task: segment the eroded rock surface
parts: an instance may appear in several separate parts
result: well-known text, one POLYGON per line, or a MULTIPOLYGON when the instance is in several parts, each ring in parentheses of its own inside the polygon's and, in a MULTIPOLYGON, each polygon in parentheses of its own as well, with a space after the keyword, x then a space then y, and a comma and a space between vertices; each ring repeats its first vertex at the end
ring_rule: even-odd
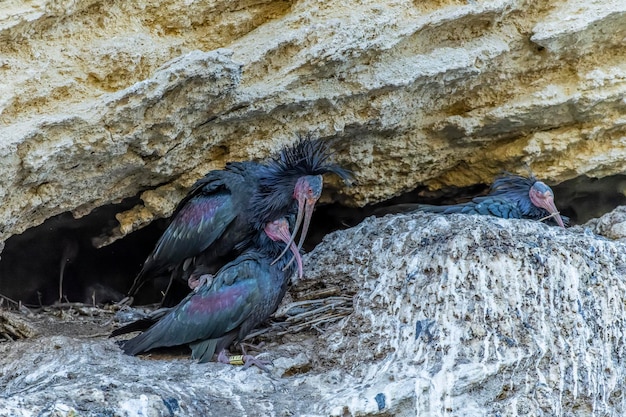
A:
POLYGON ((593 232, 611 239, 626 241, 626 206, 619 206, 614 210, 597 219, 592 219, 581 227, 587 227, 593 232))
POLYGON ((442 216, 422 213, 368 219, 352 229, 331 234, 306 258, 306 278, 291 289, 294 294, 304 286, 338 286, 343 294, 353 295, 354 312, 319 334, 313 330, 273 338, 264 349, 276 360, 270 375, 253 368, 243 371, 221 364, 193 364, 186 356, 142 358, 125 357, 112 341, 101 336, 80 339, 75 332, 0 344, 0 409, 8 415, 68 415, 73 409, 81 415, 164 415, 191 416, 290 415, 499 416, 542 415, 593 416, 622 416, 626 411, 622 382, 626 376, 623 364, 626 328, 626 307, 622 301, 626 286, 626 245, 579 230, 566 230, 530 221, 459 215, 442 216))
POLYGON ((554 183, 581 175, 600 177, 624 171, 626 63, 626 6, 624 2, 567 0, 535 2, 519 0, 381 2, 373 0, 326 3, 317 1, 195 2, 168 0, 158 2, 78 0, 62 7, 52 0, 4 2, 0 17, 0 191, 0 241, 67 210, 79 217, 93 208, 141 193, 144 204, 120 215, 116 238, 170 213, 184 191, 198 176, 231 160, 263 158, 292 140, 297 131, 335 140, 338 159, 356 173, 359 186, 349 189, 331 185, 325 199, 356 205, 379 201, 423 184, 432 188, 488 183, 503 169, 522 172, 528 164, 538 176, 554 183))

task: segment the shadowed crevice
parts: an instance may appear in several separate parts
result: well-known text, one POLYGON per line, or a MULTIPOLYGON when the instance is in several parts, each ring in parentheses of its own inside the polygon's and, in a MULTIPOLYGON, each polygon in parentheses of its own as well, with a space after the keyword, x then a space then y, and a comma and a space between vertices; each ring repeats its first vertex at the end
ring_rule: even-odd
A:
POLYGON ((121 203, 99 207, 86 216, 76 219, 68 212, 52 217, 43 223, 7 240, 0 259, 0 294, 30 306, 49 305, 59 300, 59 281, 62 273, 62 300, 71 302, 102 303, 117 299, 126 292, 132 280, 163 230, 163 220, 155 221, 149 226, 98 250, 92 244, 92 240, 118 226, 114 214, 127 210, 140 203, 139 197, 124 199, 121 203))
MULTIPOLYGON (((91 303, 104 303, 120 299, 128 289, 137 273, 167 224, 167 219, 162 219, 107 246, 97 249, 92 244, 92 239, 116 227, 115 214, 129 209, 141 202, 137 196, 117 204, 104 206, 79 219, 74 219, 70 213, 64 213, 7 240, 0 261, 0 294, 29 305, 37 306, 51 304, 59 300, 59 277, 63 270, 63 301, 91 303)), ((309 253, 328 233, 354 226, 380 208, 411 202, 430 204, 456 204, 488 191, 488 185, 479 184, 471 187, 430 191, 422 187, 389 200, 360 208, 352 208, 336 204, 319 206, 314 213, 310 233, 304 248, 309 253)), ((580 224, 611 211, 619 205, 626 205, 626 175, 617 175, 600 179, 595 179, 582 176, 553 186, 557 206, 561 213, 571 218, 571 225, 580 224)), ((137 300, 138 304, 157 302, 161 300, 161 293, 167 286, 168 277, 163 277, 145 286, 137 300)), ((179 288, 181 298, 188 288, 179 288)))
MULTIPOLYGON (((333 231, 355 226, 367 217, 373 215, 376 210, 386 207, 391 214, 394 205, 406 203, 417 203, 439 205, 455 204, 467 201, 473 197, 487 193, 489 188, 487 184, 478 184, 473 186, 460 188, 452 187, 435 191, 431 191, 424 187, 419 187, 411 191, 383 202, 359 208, 350 208, 338 204, 334 204, 318 207, 312 220, 313 226, 306 245, 305 249, 310 250, 320 243, 324 236, 333 231)), ((570 225, 582 224, 593 218, 597 218, 621 205, 626 205, 626 175, 617 175, 598 179, 582 176, 551 186, 555 195, 555 203, 561 214, 570 218, 570 225)))

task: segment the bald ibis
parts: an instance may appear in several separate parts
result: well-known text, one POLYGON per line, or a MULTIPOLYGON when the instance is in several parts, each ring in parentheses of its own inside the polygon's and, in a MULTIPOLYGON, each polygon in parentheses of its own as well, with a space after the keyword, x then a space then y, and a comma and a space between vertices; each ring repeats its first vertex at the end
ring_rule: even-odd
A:
POLYGON ((314 206, 321 194, 323 185, 322 174, 334 173, 348 183, 351 178, 350 172, 329 161, 331 154, 328 143, 308 137, 300 137, 293 145, 283 148, 277 156, 264 163, 248 162, 228 163, 224 169, 211 171, 195 183, 176 209, 169 225, 144 263, 128 294, 132 298, 145 282, 157 276, 169 273, 187 281, 192 288, 196 286, 197 273, 193 276, 194 271, 203 270, 213 272, 240 253, 250 243, 256 229, 262 228, 264 224, 282 216, 297 214, 295 226, 289 244, 293 241, 301 225, 300 249, 307 233, 314 206))
MULTIPOLYGON (((285 217, 266 224, 262 231, 257 233, 251 246, 232 261, 219 270, 210 282, 199 287, 145 331, 133 338, 123 343, 122 348, 126 354, 135 355, 157 348, 189 344, 192 351, 192 358, 202 363, 210 361, 215 353, 220 353, 235 341, 240 341, 258 325, 265 320, 276 310, 286 291, 289 278, 296 268, 301 275, 302 262, 298 248, 291 241, 289 226, 285 217), (275 263, 272 262, 282 250, 287 243, 296 261, 292 266, 288 257, 283 257, 275 263)), ((114 335, 126 333, 123 328, 117 330, 114 335)), ((255 359, 244 355, 244 361, 255 359)), ((132 324, 126 327, 134 330, 132 324)))
POLYGON ((554 194, 551 188, 543 182, 538 180, 532 176, 526 177, 507 173, 494 181, 487 195, 474 198, 469 202, 452 205, 439 206, 423 204, 399 204, 378 213, 389 212, 393 209, 402 212, 421 211, 447 214, 456 213, 490 215, 503 218, 509 218, 543 220, 552 218, 559 226, 564 227, 568 219, 561 216, 554 203, 554 194))

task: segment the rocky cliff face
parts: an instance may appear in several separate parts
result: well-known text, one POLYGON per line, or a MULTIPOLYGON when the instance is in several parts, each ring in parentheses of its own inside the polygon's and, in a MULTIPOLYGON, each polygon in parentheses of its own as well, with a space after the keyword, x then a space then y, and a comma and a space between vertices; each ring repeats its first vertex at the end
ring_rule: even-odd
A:
POLYGON ((78 218, 98 206, 140 194, 143 204, 118 216, 121 226, 115 233, 118 237, 169 213, 187 186, 202 174, 231 160, 264 158, 302 131, 334 140, 339 160, 354 170, 360 186, 348 190, 332 188, 325 198, 353 205, 375 202, 422 185, 434 188, 489 183, 501 169, 521 171, 527 166, 552 183, 585 174, 596 178, 624 171, 626 155, 624 118, 626 7, 621 1, 526 2, 517 0, 394 2, 367 1, 334 3, 311 1, 210 2, 167 0, 160 3, 80 0, 62 6, 51 0, 5 3, 0 18, 0 155, 1 240, 68 210, 78 218))
MULTIPOLYGON (((594 178, 624 173, 626 157, 626 4, 622 1, 525 1, 521 0, 417 1, 161 1, 3 1, 0 17, 0 242, 63 212, 63 227, 97 208, 116 212, 117 222, 99 242, 103 245, 169 214, 188 186, 207 171, 232 160, 263 159, 303 132, 331 140, 338 161, 354 171, 359 185, 349 189, 331 181, 323 199, 354 206, 377 202, 422 185, 431 189, 489 183, 502 169, 524 173, 528 167, 552 184, 584 175, 594 178)), ((593 231, 617 240, 625 237, 623 209, 590 223, 590 230, 550 228, 538 223, 463 216, 412 215, 369 219, 355 228, 329 236, 306 260, 307 279, 294 287, 281 312, 298 306, 298 293, 307 287, 339 296, 336 313, 291 333, 273 329, 265 335, 274 366, 270 375, 251 369, 242 372, 221 364, 197 365, 183 357, 128 358, 107 338, 112 317, 84 306, 49 314, 0 314, 0 336, 16 331, 25 340, 0 344, 0 414, 23 416, 120 415, 273 415, 624 416, 626 408, 623 392, 625 244, 593 235, 593 231)), ((54 275, 72 241, 50 262, 54 275)), ((98 237, 103 223, 87 225, 98 237)), ((22 283, 20 275, 0 277, 22 283)))
POLYGON ((319 304, 337 308, 305 312, 309 325, 295 332, 271 330, 262 349, 275 361, 268 375, 256 369, 240 370, 220 363, 194 364, 185 352, 174 357, 155 352, 148 358, 127 357, 106 336, 112 321, 96 309, 81 307, 64 313, 62 327, 50 316, 26 317, 41 336, 0 345, 0 413, 18 416, 122 415, 231 416, 251 415, 366 416, 623 416, 626 410, 623 392, 626 318, 625 294, 626 246, 579 229, 567 230, 524 220, 503 220, 481 216, 415 214, 369 218, 355 228, 331 234, 305 259, 306 278, 293 287, 280 310, 294 329, 294 316, 308 301, 297 294, 316 292, 319 304))

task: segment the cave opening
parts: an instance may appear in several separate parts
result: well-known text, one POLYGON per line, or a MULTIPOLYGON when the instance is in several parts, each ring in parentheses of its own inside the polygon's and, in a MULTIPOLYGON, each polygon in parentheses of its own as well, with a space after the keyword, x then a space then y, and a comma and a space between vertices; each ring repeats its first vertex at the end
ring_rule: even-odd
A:
POLYGON ((76 219, 68 212, 52 217, 40 225, 27 230, 6 240, 4 249, 0 256, 0 295, 30 307, 37 307, 58 302, 76 302, 100 304, 118 300, 124 295, 141 265, 166 226, 166 220, 155 221, 148 226, 110 244, 99 248, 92 243, 118 226, 114 214, 127 210, 140 203, 139 197, 126 198, 122 202, 96 208, 90 214, 76 219))
MULTIPOLYGON (((141 203, 137 196, 118 203, 97 208, 82 218, 76 219, 68 212, 49 219, 40 225, 8 239, 0 256, 0 295, 33 307, 49 305, 59 301, 101 304, 118 300, 122 298, 168 223, 167 219, 161 219, 106 246, 96 248, 92 242, 118 225, 114 215, 141 203)), ((304 249, 309 252, 330 232, 354 226, 383 208, 392 214, 394 205, 411 202, 437 205, 458 203, 487 192, 488 185, 430 191, 421 187, 383 202, 359 208, 348 207, 338 204, 321 205, 316 209, 304 249)), ((570 218, 570 225, 580 224, 611 211, 621 205, 626 205, 626 174, 597 179, 582 176, 553 186, 556 204, 562 213, 570 218)), ((146 304, 160 301, 168 282, 167 276, 145 285, 135 304, 146 304)))

